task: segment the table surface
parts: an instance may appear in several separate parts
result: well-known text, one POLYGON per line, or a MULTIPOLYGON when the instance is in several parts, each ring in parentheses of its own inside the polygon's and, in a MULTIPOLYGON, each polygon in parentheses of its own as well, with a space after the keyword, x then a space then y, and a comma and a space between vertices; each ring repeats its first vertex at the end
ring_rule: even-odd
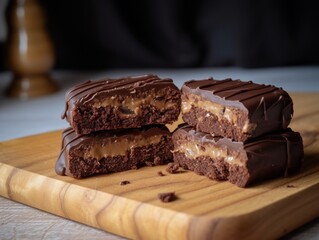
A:
MULTIPOLYGON (((157 74, 161 77, 168 77, 173 78, 176 85, 180 88, 184 81, 195 79, 203 79, 211 76, 217 79, 231 78, 245 80, 251 80, 258 83, 272 84, 282 87, 289 92, 319 92, 319 66, 304 66, 300 67, 289 67, 256 69, 224 68, 169 69, 136 69, 114 70, 94 72, 55 71, 52 75, 55 80, 60 87, 60 91, 54 94, 47 96, 26 101, 6 98, 3 93, 11 78, 11 74, 7 72, 0 73, 0 141, 3 141, 28 135, 64 128, 68 126, 66 122, 61 120, 60 116, 64 108, 64 94, 69 87, 79 82, 91 79, 98 79, 102 77, 117 77, 142 74, 153 73, 157 74)), ((0 239, 104 239, 122 239, 122 238, 72 221, 55 216, 4 198, 0 197, 0 239)), ((311 222, 305 225, 284 237, 283 239, 319 239, 319 217, 311 222)))

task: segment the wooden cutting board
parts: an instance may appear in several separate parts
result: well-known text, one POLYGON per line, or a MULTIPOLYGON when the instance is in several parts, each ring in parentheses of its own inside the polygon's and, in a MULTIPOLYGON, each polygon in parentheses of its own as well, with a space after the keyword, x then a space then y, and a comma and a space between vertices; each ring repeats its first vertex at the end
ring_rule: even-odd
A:
POLYGON ((216 182, 190 172, 186 172, 178 174, 170 174, 165 171, 166 166, 149 167, 120 173, 98 176, 80 180, 55 175, 54 167, 59 151, 61 140, 61 131, 50 132, 0 143, 0 195, 39 209, 129 238, 142 239, 266 239, 279 237, 309 221, 319 216, 319 93, 315 94, 292 94, 295 105, 295 114, 291 127, 295 130, 301 132, 304 140, 305 152, 305 163, 301 172, 291 177, 272 180, 247 189, 241 189, 227 182, 216 182), (175 201, 168 203, 162 203, 157 197, 158 193, 174 191, 179 198, 175 201), (132 182, 127 185, 119 185, 124 179, 132 182), (166 176, 158 176, 157 171, 162 171, 166 176))

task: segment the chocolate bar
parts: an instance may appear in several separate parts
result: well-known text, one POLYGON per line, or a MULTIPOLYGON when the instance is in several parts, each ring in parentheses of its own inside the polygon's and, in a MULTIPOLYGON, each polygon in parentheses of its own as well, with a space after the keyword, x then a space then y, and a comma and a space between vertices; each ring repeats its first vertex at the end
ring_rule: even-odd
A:
POLYGON ((281 176, 287 176, 296 172, 300 169, 303 159, 303 144, 300 134, 289 129, 283 130, 276 133, 271 133, 255 139, 244 142, 236 142, 228 138, 220 137, 215 137, 205 133, 197 132, 190 126, 184 125, 173 133, 172 137, 174 145, 173 156, 174 154, 174 162, 184 169, 188 169, 215 180, 228 180, 240 187, 247 187, 263 180, 269 179, 281 176))
POLYGON ((96 131, 129 128, 138 128, 146 125, 159 124, 170 124, 177 120, 180 112, 180 106, 181 102, 179 89, 173 83, 172 79, 161 79, 155 75, 138 76, 115 79, 105 79, 97 81, 89 81, 71 88, 66 94, 66 107, 62 117, 66 119, 78 134, 87 134, 96 131))
POLYGON ((114 131, 101 131, 85 135, 77 135, 72 128, 66 129, 63 133, 61 153, 56 163, 56 173, 60 175, 66 175, 77 178, 82 178, 97 174, 117 172, 139 168, 148 164, 156 165, 165 164, 172 161, 173 157, 171 152, 173 145, 171 138, 171 134, 165 126, 148 126, 138 129, 129 129, 114 131))
POLYGON ((184 121, 196 128, 197 131, 205 132, 217 136, 221 136, 228 137, 236 141, 244 141, 250 138, 254 138, 273 131, 287 128, 291 120, 293 113, 293 103, 291 98, 287 92, 280 88, 274 86, 261 84, 256 84, 252 82, 245 82, 238 80, 227 79, 223 80, 216 80, 211 78, 206 80, 190 81, 186 82, 182 88, 182 112, 184 121))

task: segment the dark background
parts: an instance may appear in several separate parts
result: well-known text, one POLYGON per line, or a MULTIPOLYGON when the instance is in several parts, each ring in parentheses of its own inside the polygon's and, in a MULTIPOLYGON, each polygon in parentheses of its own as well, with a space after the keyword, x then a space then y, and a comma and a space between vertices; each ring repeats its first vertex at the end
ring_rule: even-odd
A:
MULTIPOLYGON (((47 15, 47 25, 55 45, 57 59, 55 68, 62 69, 99 69, 129 67, 198 67, 221 66, 260 67, 319 64, 319 15, 316 1, 297 1, 255 0, 248 1, 224 0, 183 0, 142 0, 138 1, 108 0, 60 0, 56 1, 48 0, 40 0, 47 15)), ((1 43, 0 51, 1 55, 0 69, 4 69, 4 43, 1 43)))

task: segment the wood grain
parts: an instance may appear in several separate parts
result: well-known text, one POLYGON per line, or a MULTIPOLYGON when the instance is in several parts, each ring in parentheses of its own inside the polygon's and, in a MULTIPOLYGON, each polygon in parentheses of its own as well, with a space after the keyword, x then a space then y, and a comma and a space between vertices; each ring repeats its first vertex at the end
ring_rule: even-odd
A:
POLYGON ((81 180, 58 176, 54 173, 54 164, 59 152, 61 137, 61 131, 57 131, 9 141, 0 143, 0 195, 39 209, 129 238, 140 239, 221 239, 229 238, 236 239, 266 239, 279 237, 309 221, 319 215, 319 206, 317 202, 319 195, 319 133, 319 105, 315 104, 319 101, 319 94, 292 94, 295 104, 295 114, 291 127, 303 134, 306 158, 304 167, 300 173, 288 178, 282 178, 266 182, 248 189, 241 189, 227 182, 216 182, 190 172, 172 175, 165 172, 165 166, 151 167, 119 173, 94 177, 81 180), (156 198, 159 192, 175 191, 179 200, 169 203, 162 203, 156 198), (132 184, 124 185, 119 185, 122 180, 129 180, 132 184), (156 174, 160 170, 167 175, 161 177, 156 174))
POLYGON ((121 237, 106 233, 103 231, 59 217, 30 207, 25 205, 20 204, 4 198, 0 197, 0 240, 17 239, 63 239, 65 240, 70 239, 85 240, 89 239, 100 240, 124 240, 121 237))

